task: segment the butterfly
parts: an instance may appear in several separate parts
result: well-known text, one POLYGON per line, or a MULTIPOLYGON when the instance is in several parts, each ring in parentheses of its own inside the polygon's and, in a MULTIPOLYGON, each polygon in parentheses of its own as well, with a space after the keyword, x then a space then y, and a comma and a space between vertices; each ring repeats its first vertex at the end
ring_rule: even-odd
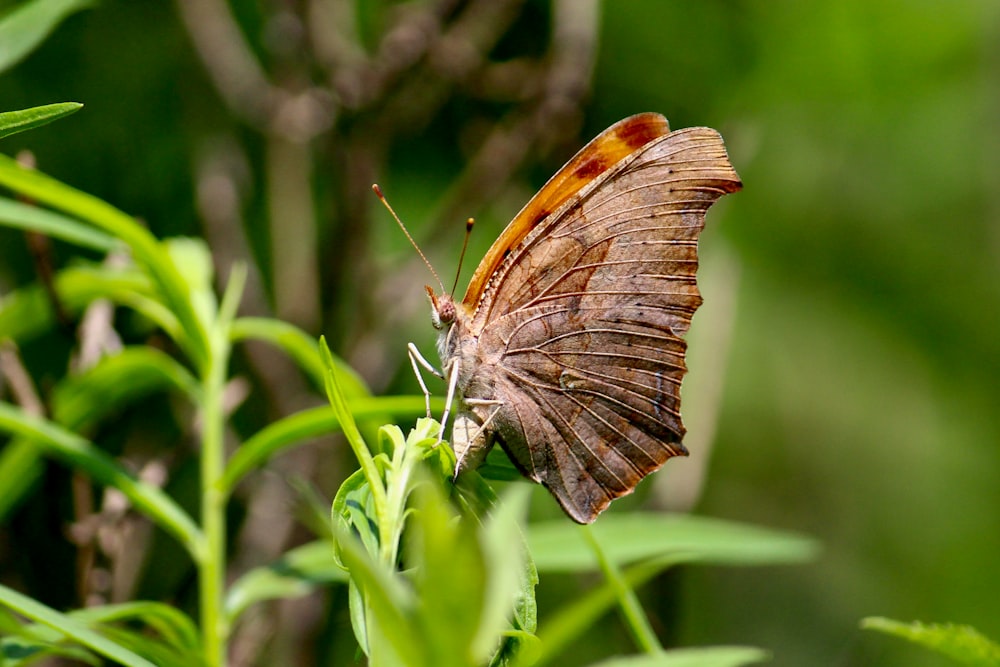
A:
POLYGON ((591 141, 549 180, 507 226, 479 264, 461 301, 427 287, 443 370, 460 405, 451 434, 458 474, 479 464, 495 442, 500 444, 524 476, 547 487, 569 517, 580 523, 591 523, 615 499, 632 492, 640 481, 673 456, 686 455, 680 411, 680 383, 686 371, 684 336, 701 299, 696 285, 697 243, 709 207, 720 197, 743 187, 718 132, 704 126, 672 131, 663 115, 645 112, 617 122, 591 141))

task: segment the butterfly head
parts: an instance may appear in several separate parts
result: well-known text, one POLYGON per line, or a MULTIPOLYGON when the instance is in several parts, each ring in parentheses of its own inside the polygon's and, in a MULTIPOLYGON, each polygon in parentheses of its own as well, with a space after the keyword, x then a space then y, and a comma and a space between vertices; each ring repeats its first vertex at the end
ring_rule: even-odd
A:
POLYGON ((432 306, 431 313, 433 326, 437 329, 442 329, 450 326, 455 320, 457 316, 456 306, 454 302, 453 298, 450 294, 444 293, 437 295, 430 286, 425 286, 428 295, 432 306))

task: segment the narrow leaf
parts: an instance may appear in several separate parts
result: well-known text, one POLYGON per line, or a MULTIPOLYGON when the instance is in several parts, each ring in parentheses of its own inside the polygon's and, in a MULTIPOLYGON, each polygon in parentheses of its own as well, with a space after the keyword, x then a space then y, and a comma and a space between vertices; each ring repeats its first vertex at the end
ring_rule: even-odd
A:
POLYGON ((0 603, 14 610, 18 613, 36 622, 51 628, 89 648, 95 652, 128 667, 157 667, 152 663, 86 627, 78 621, 67 615, 50 608, 5 586, 0 585, 0 603))
POLYGON ((27 667, 31 665, 38 665, 43 658, 50 657, 59 657, 96 667, 100 667, 102 660, 93 653, 79 646, 66 646, 24 636, 5 636, 0 639, 0 664, 4 667, 27 667))
MULTIPOLYGON (((247 440, 230 458, 219 486, 228 494, 244 476, 282 450, 306 443, 309 439, 340 431, 341 423, 335 411, 329 407, 319 407, 301 411, 272 423, 247 440)), ((353 399, 347 405, 347 411, 359 422, 376 416, 389 415, 400 419, 425 414, 424 400, 422 396, 398 396, 394 397, 377 397, 353 399)))
POLYGON ((269 565, 252 569, 239 578, 228 590, 225 605, 227 616, 232 623, 251 605, 264 600, 297 598, 308 594, 319 586, 347 582, 347 573, 334 561, 332 544, 325 540, 318 540, 290 550, 279 560, 269 565))
POLYGON ((739 667, 768 660, 770 656, 768 652, 754 647, 711 647, 703 648, 677 649, 654 654, 621 657, 617 657, 595 663, 590 667, 739 667))
POLYGON ((166 330, 187 353, 198 368, 202 368, 208 361, 208 346, 207 331, 197 315, 188 284, 171 258, 167 246, 159 241, 135 219, 102 200, 71 187, 36 170, 26 168, 7 156, 0 155, 0 184, 18 193, 89 223, 108 234, 118 238, 128 246, 136 263, 145 270, 179 325, 175 330, 166 330))
POLYGON ((6 112, 0 112, 0 139, 21 132, 45 125, 57 119, 71 114, 79 110, 83 105, 79 103, 58 103, 21 110, 6 112))
POLYGON ((55 28, 63 20, 71 14, 90 5, 92 0, 32 0, 23 4, 0 20, 0 72, 8 69, 24 58, 40 44, 55 28))
POLYGON ((610 562, 599 542, 594 537, 590 526, 582 525, 579 529, 591 548, 607 583, 615 592, 623 619, 637 645, 647 653, 656 653, 662 651, 662 647, 633 589, 626 584, 618 567, 610 562))
POLYGON ((39 454, 39 448, 27 438, 15 438, 5 444, 0 454, 0 524, 5 524, 9 514, 30 491, 44 470, 44 463, 39 454))
POLYGON ((425 665, 424 645, 411 623, 411 615, 416 604, 412 593, 396 573, 388 570, 369 555, 358 540, 341 529, 337 529, 336 535, 342 559, 357 587, 365 608, 370 614, 365 620, 371 651, 376 650, 378 642, 383 639, 391 644, 396 655, 403 657, 412 665, 425 665))
POLYGON ((90 607, 72 612, 68 615, 91 624, 100 623, 106 624, 125 621, 139 622, 155 630, 163 640, 180 650, 193 653, 200 650, 201 640, 197 628, 191 618, 176 608, 162 603, 146 601, 138 601, 127 603, 90 607))
POLYGON ((13 228, 33 231, 89 249, 106 252, 118 245, 114 238, 81 222, 55 212, 6 198, 0 197, 0 224, 13 228))
POLYGON ((61 383, 53 393, 53 416, 57 422, 74 431, 89 427, 99 420, 157 391, 174 390, 195 399, 200 391, 197 380, 175 360, 159 350, 147 347, 128 347, 117 353, 104 357, 97 364, 80 375, 70 377, 61 383))
MULTIPOLYGON (((526 569, 527 547, 520 528, 526 514, 531 488, 526 484, 514 484, 507 489, 497 511, 484 523, 482 539, 487 576, 481 622, 473 644, 474 656, 481 659, 497 649, 501 633, 510 627, 516 608, 521 607, 522 616, 534 617, 534 586, 531 580, 532 570, 526 569)), ((520 628, 530 631, 534 628, 520 628)))
MULTIPOLYGON (((90 266, 77 266, 60 271, 56 276, 55 288, 61 304, 69 315, 76 316, 95 299, 106 298, 116 303, 129 306, 154 322, 174 338, 179 334, 179 324, 173 314, 159 302, 147 277, 134 268, 121 270, 90 266)), ((55 316, 45 289, 36 284, 7 293, 0 304, 0 332, 18 343, 23 343, 53 329, 56 325, 55 316)))
POLYGON ((869 617, 862 620, 861 625, 863 629, 875 630, 900 637, 948 656, 961 663, 978 667, 997 667, 1000 663, 1000 645, 984 636, 971 626, 947 624, 926 624, 919 622, 906 623, 880 617, 869 617))
MULTIPOLYGON (((593 533, 611 563, 620 565, 667 554, 681 561, 736 565, 761 565, 802 562, 813 558, 818 549, 816 541, 799 535, 715 519, 683 515, 634 513, 630 514, 607 514, 592 526, 593 533)), ((598 565, 593 553, 587 546, 576 525, 562 520, 530 524, 528 540, 538 570, 567 572, 596 570, 598 565)))
MULTIPOLYGON (((324 389, 326 368, 316 340, 294 325, 276 319, 243 317, 237 319, 232 323, 231 334, 233 341, 254 340, 270 343, 286 352, 310 377, 317 388, 324 389)), ((370 392, 362 379, 348 364, 338 357, 329 355, 337 374, 337 381, 348 400, 359 397, 370 396, 370 392)))

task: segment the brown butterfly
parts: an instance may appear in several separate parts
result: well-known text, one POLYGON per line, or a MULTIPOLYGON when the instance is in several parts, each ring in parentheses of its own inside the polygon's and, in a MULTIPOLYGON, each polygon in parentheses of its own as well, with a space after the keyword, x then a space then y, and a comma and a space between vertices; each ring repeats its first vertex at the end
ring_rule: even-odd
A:
POLYGON ((721 136, 710 128, 690 128, 671 132, 664 116, 648 112, 623 119, 600 134, 571 159, 512 220, 478 266, 461 303, 428 287, 444 373, 461 401, 451 440, 458 459, 457 473, 477 465, 496 441, 525 476, 546 486, 572 520, 590 524, 613 500, 634 490, 638 482, 673 456, 688 454, 680 441, 685 432, 679 410, 681 380, 686 371, 684 335, 701 300, 696 284, 697 244, 707 209, 721 196, 741 189, 741 181, 729 161, 721 136))

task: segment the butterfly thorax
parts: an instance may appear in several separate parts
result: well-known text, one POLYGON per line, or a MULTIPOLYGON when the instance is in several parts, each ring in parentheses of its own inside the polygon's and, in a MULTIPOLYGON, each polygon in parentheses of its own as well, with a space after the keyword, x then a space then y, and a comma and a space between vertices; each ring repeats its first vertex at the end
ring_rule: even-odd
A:
POLYGON ((484 405, 482 401, 495 401, 493 381, 495 373, 488 362, 482 358, 477 336, 472 329, 472 317, 463 304, 456 304, 449 294, 436 295, 428 289, 432 305, 432 322, 440 330, 437 346, 445 378, 450 382, 453 374, 457 374, 455 388, 459 403, 459 410, 454 419, 451 440, 457 459, 457 472, 477 466, 492 446, 492 430, 488 425, 490 412, 497 407, 484 405))
POLYGON ((456 304, 450 294, 436 295, 428 291, 431 298, 433 324, 440 331, 437 342, 437 350, 442 363, 442 370, 446 378, 450 378, 455 364, 459 364, 457 387, 460 398, 465 396, 472 377, 481 362, 478 358, 477 338, 470 329, 471 318, 462 304, 456 304))

